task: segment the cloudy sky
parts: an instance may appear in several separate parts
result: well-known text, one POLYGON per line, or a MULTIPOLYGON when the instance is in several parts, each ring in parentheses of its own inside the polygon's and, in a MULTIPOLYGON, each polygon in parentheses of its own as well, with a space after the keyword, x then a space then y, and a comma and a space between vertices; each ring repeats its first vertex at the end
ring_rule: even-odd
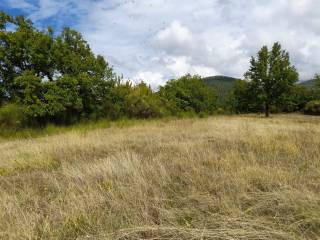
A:
POLYGON ((0 8, 14 15, 23 14, 31 18, 38 27, 42 28, 48 25, 54 26, 58 32, 64 26, 73 27, 82 33, 91 46, 95 53, 104 55, 117 72, 133 80, 143 79, 154 86, 162 84, 167 80, 187 73, 198 74, 202 76, 223 75, 242 77, 248 67, 250 56, 254 55, 262 45, 270 45, 277 40, 291 53, 292 61, 299 71, 301 80, 310 79, 316 72, 320 72, 320 0, 0 0, 0 8))

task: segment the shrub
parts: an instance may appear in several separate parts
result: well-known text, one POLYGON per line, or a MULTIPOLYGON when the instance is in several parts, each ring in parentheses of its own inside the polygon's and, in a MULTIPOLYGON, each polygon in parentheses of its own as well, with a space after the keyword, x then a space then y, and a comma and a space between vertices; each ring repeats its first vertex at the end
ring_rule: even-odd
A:
POLYGON ((305 114, 314 115, 320 115, 320 100, 315 100, 317 101, 311 101, 306 104, 305 111, 304 109, 305 114))
POLYGON ((186 75, 178 79, 174 79, 167 82, 166 85, 160 88, 159 95, 170 103, 172 114, 177 115, 178 111, 187 112, 193 112, 198 113, 202 112, 211 113, 216 109, 216 103, 217 95, 215 91, 207 86, 201 77, 197 76, 186 75))
POLYGON ((27 120, 27 119, 24 108, 18 105, 14 104, 7 104, 9 105, 4 105, 4 106, 0 108, 0 126, 2 127, 18 129, 23 127, 27 120))
POLYGON ((253 113, 262 112, 263 110, 263 106, 262 102, 258 99, 256 99, 256 95, 258 94, 255 89, 251 86, 249 82, 245 80, 237 80, 234 85, 229 98, 229 103, 234 112, 239 113, 253 113))
POLYGON ((161 117, 165 115, 165 110, 163 107, 163 103, 161 98, 151 90, 152 89, 143 82, 141 82, 132 89, 131 93, 126 96, 125 101, 125 111, 128 116, 132 118, 154 118, 161 117))
POLYGON ((289 90, 289 91, 282 95, 278 100, 276 104, 276 112, 288 112, 286 113, 293 112, 302 111, 305 107, 308 102, 315 99, 312 95, 312 91, 306 87, 298 85, 293 85, 289 90))

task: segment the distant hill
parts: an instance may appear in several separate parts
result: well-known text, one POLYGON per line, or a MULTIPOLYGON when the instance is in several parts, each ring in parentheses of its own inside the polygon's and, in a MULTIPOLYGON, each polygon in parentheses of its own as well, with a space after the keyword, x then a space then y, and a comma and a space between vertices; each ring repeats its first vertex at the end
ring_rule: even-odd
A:
MULTIPOLYGON (((209 77, 203 78, 204 82, 209 86, 215 88, 218 92, 222 92, 225 93, 230 91, 234 85, 237 80, 239 80, 239 79, 231 77, 225 76, 211 76, 213 77, 209 77)), ((315 80, 305 80, 307 81, 302 81, 297 84, 306 87, 310 87, 310 88, 315 86, 316 82, 315 80)))
POLYGON ((204 82, 209 86, 225 92, 226 91, 230 91, 234 85, 234 84, 238 79, 232 77, 224 76, 211 76, 213 77, 209 77, 203 78, 204 82))
POLYGON ((315 86, 316 81, 314 80, 308 80, 306 81, 300 82, 299 85, 311 88, 315 86))
POLYGON ((211 76, 213 77, 209 77, 203 78, 204 81, 208 86, 213 88, 216 89, 216 90, 218 94, 218 107, 222 107, 226 105, 226 102, 230 92, 232 89, 235 83, 238 79, 232 77, 224 76, 211 76))
MULTIPOLYGON (((210 87, 216 89, 218 96, 218 107, 222 107, 226 105, 227 104, 226 102, 230 92, 232 89, 235 83, 239 79, 231 77, 225 76, 211 76, 213 77, 209 77, 203 78, 204 82, 210 87)), ((313 88, 315 85, 315 80, 306 80, 308 81, 299 82, 298 85, 304 86, 309 88, 313 88)))

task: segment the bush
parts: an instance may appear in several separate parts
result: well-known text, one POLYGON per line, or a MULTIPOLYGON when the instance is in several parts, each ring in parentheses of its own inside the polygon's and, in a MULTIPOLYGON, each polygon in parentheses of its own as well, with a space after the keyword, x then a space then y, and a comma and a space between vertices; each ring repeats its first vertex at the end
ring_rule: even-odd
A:
POLYGON ((216 103, 217 95, 215 91, 207 86, 201 77, 197 76, 186 75, 176 80, 175 79, 168 81, 164 86, 160 88, 159 94, 164 100, 168 101, 170 109, 173 115, 179 115, 179 112, 193 112, 198 113, 202 112, 211 113, 216 109, 216 103))
POLYGON ((314 115, 320 115, 320 100, 315 100, 317 101, 311 101, 306 104, 305 111, 304 109, 305 114, 314 115))
POLYGON ((315 99, 312 95, 312 91, 306 87, 298 85, 293 85, 289 90, 289 91, 282 95, 278 100, 275 107, 276 107, 276 112, 287 112, 285 113, 302 111, 305 107, 307 103, 315 99))
POLYGON ((14 104, 7 104, 9 105, 4 105, 4 106, 0 108, 0 125, 1 127, 17 129, 22 128, 26 123, 27 119, 24 108, 18 105, 14 104))
POLYGON ((237 80, 234 85, 229 98, 229 103, 234 112, 239 113, 253 113, 262 112, 264 108, 262 102, 258 99, 256 97, 257 93, 255 89, 251 86, 249 82, 244 80, 237 80))
POLYGON ((131 93, 126 96, 125 101, 125 109, 126 115, 132 118, 155 118, 162 117, 166 115, 166 111, 163 107, 164 104, 159 96, 152 91, 150 87, 143 82, 141 82, 132 89, 131 93))

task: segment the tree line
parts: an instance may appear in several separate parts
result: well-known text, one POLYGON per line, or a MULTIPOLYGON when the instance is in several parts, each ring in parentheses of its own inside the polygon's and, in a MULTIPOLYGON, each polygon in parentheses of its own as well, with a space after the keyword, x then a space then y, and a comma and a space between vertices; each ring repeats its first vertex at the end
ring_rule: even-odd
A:
MULTIPOLYGON (((116 74, 112 68, 102 56, 94 54, 80 33, 70 28, 65 28, 60 34, 56 34, 50 26, 45 30, 38 30, 30 20, 20 16, 14 17, 0 11, 0 124, 8 127, 43 126, 49 123, 62 124, 72 124, 80 121, 95 120, 102 118, 116 119, 121 118, 153 118, 167 116, 180 116, 188 114, 212 114, 218 111, 216 90, 207 86, 200 76, 186 75, 178 79, 173 79, 169 81, 157 91, 153 91, 144 81, 134 85, 116 74)), ((266 116, 277 107, 277 111, 291 112, 303 109, 309 104, 310 113, 319 106, 317 101, 308 102, 319 99, 319 92, 311 92, 305 88, 295 84, 298 80, 298 74, 295 68, 291 65, 288 53, 281 49, 281 45, 276 42, 271 51, 264 46, 256 57, 251 59, 251 67, 245 75, 246 80, 238 80, 228 99, 228 106, 224 111, 239 113, 257 112, 266 111, 266 116)))
POLYGON ((237 81, 233 89, 231 98, 232 100, 234 110, 239 113, 264 112, 267 118, 271 112, 294 112, 303 111, 307 114, 311 114, 320 115, 320 106, 319 102, 320 96, 320 75, 315 75, 314 79, 315 85, 312 89, 298 84, 299 76, 297 70, 290 62, 289 52, 281 49, 281 45, 276 42, 270 51, 266 45, 258 52, 257 56, 251 58, 249 70, 244 75, 245 79, 237 81))

